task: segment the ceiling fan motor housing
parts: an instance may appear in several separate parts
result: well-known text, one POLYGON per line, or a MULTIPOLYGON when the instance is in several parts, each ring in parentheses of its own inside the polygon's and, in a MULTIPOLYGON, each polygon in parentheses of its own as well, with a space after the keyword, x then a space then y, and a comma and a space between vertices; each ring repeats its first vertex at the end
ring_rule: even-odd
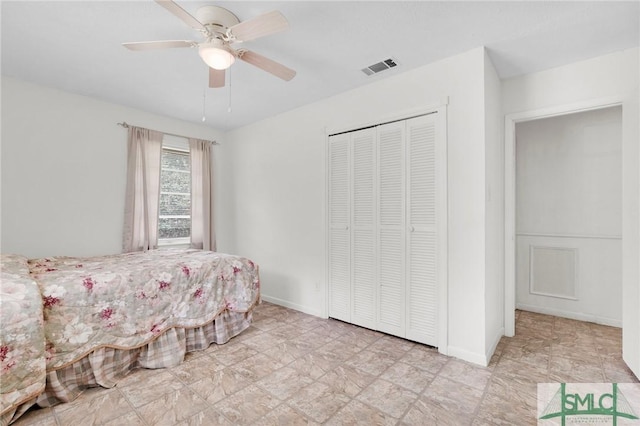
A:
POLYGON ((222 27, 216 31, 224 33, 229 28, 241 22, 236 15, 224 8, 216 6, 205 6, 198 9, 196 13, 196 18, 206 27, 212 26, 217 27, 222 27))

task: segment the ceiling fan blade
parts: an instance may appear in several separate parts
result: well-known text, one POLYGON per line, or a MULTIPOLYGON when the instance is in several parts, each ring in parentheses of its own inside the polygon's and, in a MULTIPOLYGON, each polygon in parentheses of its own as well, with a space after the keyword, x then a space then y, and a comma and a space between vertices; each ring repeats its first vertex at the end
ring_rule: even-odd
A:
POLYGON ((213 68, 209 68, 209 88, 220 88, 225 86, 225 70, 218 70, 213 68))
POLYGON ((265 57, 254 52, 242 49, 242 50, 237 51, 237 55, 240 59, 276 76, 286 81, 290 81, 296 74, 297 72, 279 63, 265 57))
POLYGON ((123 46, 131 50, 136 51, 159 49, 169 48, 173 48, 192 47, 197 45, 197 43, 193 41, 183 40, 168 40, 164 41, 159 41, 137 42, 132 42, 122 43, 123 46))
POLYGON ((284 16, 278 11, 273 11, 245 21, 235 25, 229 29, 229 33, 239 41, 249 41, 287 29, 289 26, 288 22, 284 16))
POLYGON ((184 22, 191 27, 195 29, 206 31, 206 29, 203 24, 181 7, 172 1, 170 0, 155 0, 159 5, 163 7, 176 16, 184 22))

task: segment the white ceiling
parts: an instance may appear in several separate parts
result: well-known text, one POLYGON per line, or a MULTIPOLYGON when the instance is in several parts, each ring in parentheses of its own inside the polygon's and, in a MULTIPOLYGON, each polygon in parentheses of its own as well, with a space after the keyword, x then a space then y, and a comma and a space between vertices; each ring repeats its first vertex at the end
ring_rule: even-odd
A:
POLYGON ((1 1, 1 74, 188 121, 201 122, 204 95, 206 91, 206 124, 220 130, 230 130, 395 74, 485 45, 501 79, 537 71, 640 45, 640 2, 585 2, 531 1, 527 2, 343 1, 234 1, 208 2, 177 0, 178 4, 193 15, 200 6, 212 4, 229 8, 243 21, 275 9, 287 16, 291 28, 287 31, 245 43, 244 47, 278 61, 298 72, 291 82, 285 82, 240 60, 233 65, 225 89, 207 89, 207 69, 194 48, 132 52, 121 46, 122 42, 173 39, 201 40, 198 33, 151 0, 138 1, 1 1), (370 77, 361 72, 362 68, 390 57, 395 58, 400 66, 370 77))

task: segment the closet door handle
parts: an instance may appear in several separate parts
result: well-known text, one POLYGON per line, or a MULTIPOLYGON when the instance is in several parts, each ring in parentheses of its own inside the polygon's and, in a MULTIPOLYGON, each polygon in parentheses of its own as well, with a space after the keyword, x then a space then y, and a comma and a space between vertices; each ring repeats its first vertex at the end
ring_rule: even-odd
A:
POLYGON ((414 226, 409 226, 409 231, 413 233, 415 230, 414 226))
POLYGON ((347 226, 349 225, 345 226, 345 230, 349 230, 349 226, 347 226))

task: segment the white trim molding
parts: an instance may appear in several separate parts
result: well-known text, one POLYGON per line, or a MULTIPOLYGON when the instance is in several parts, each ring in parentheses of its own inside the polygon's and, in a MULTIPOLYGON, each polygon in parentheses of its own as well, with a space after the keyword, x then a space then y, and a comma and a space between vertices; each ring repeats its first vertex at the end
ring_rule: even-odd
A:
POLYGON ((269 296, 261 293, 261 299, 264 301, 295 310, 300 312, 322 318, 329 318, 326 316, 324 316, 322 311, 320 310, 297 304, 278 298, 269 296))

